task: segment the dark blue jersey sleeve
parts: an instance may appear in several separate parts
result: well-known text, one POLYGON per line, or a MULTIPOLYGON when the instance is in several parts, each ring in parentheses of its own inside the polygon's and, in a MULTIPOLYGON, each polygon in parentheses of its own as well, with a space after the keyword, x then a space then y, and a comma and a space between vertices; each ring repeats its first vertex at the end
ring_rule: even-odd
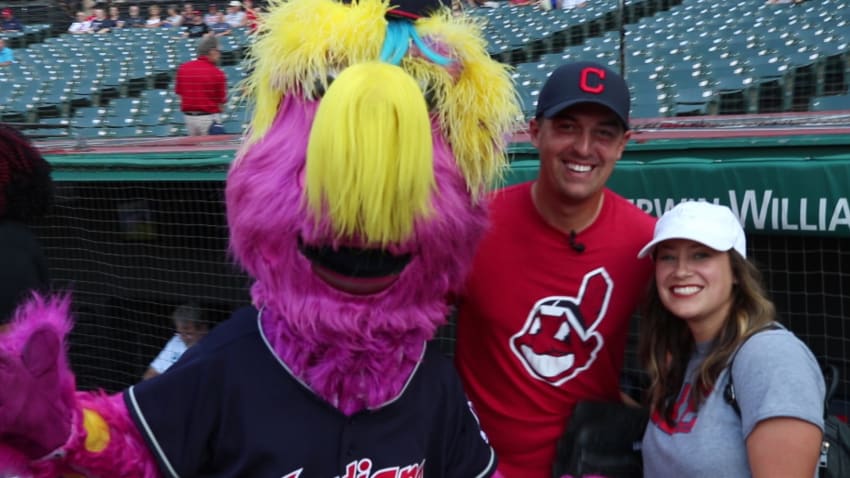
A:
POLYGON ((210 382, 210 372, 197 353, 192 361, 182 360, 181 367, 176 367, 157 377, 134 386, 125 391, 124 397, 130 413, 158 462, 163 475, 167 477, 195 476, 199 468, 207 459, 207 442, 214 432, 217 410, 215 387, 210 382))

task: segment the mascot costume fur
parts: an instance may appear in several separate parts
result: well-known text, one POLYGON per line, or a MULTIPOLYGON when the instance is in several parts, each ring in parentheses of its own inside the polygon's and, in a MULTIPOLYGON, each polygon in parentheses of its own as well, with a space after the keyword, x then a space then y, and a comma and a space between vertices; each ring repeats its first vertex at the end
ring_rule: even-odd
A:
POLYGON ((273 1, 251 50, 252 74, 245 86, 255 108, 250 130, 227 177, 226 200, 232 254, 253 279, 252 305, 234 313, 165 374, 115 395, 77 391, 64 351, 70 326, 68 297, 34 298, 17 311, 0 344, 0 477, 193 477, 386 478, 498 476, 494 455, 479 428, 451 364, 430 341, 448 313, 446 299, 460 287, 487 221, 483 194, 505 165, 505 140, 522 116, 507 69, 488 57, 479 26, 469 18, 453 15, 437 0, 360 0, 349 3, 329 0, 273 1))

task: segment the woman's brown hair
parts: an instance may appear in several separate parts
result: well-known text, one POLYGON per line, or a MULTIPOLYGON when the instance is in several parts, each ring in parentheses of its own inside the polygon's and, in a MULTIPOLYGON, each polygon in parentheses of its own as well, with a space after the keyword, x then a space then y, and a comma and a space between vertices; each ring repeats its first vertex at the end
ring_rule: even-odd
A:
MULTIPOLYGON (((652 413, 657 412, 668 424, 673 425, 676 401, 684 382, 687 364, 695 348, 694 340, 685 321, 671 314, 664 306, 658 294, 656 281, 653 276, 647 293, 640 322, 639 357, 649 375, 650 382, 646 398, 652 413)), ((762 275, 755 265, 733 249, 728 254, 734 281, 732 292, 733 299, 729 314, 715 339, 707 356, 697 369, 693 387, 688 398, 694 408, 698 408, 714 387, 721 371, 727 366, 729 359, 742 342, 751 335, 775 320, 775 307, 768 297, 762 282, 762 275)))

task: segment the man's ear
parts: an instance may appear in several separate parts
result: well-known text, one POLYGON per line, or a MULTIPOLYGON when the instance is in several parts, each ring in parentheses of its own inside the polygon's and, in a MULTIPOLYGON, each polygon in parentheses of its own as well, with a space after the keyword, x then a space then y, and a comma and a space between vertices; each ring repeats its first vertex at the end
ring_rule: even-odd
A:
POLYGON ((538 140, 540 129, 540 124, 538 118, 534 117, 529 122, 528 130, 530 141, 534 147, 538 147, 538 140))

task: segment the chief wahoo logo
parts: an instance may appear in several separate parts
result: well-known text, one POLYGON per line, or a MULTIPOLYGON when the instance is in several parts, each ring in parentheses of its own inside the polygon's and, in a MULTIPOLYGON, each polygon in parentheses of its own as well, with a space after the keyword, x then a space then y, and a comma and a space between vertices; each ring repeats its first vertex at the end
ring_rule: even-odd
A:
POLYGON ((576 297, 552 296, 539 300, 532 309, 522 330, 510 338, 510 348, 532 376, 555 386, 560 386, 591 366, 603 344, 603 339, 596 329, 605 316, 613 288, 612 280, 604 268, 598 268, 586 274, 576 297))

